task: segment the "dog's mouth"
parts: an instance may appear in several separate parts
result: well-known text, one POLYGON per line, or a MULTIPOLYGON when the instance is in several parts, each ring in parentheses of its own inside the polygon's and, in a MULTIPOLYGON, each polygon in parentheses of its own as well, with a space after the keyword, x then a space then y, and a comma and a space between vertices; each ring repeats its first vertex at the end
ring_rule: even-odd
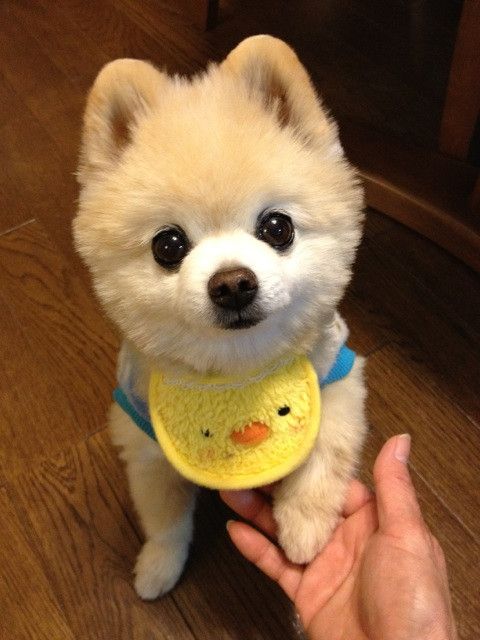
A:
POLYGON ((247 318, 242 318, 239 313, 239 318, 225 325, 224 324, 224 328, 229 329, 243 329, 252 327, 259 323, 261 319, 254 317, 247 318))
POLYGON ((262 321, 265 316, 257 310, 250 310, 231 311, 226 313, 218 313, 216 321, 217 326, 228 330, 245 329, 253 327, 262 321))

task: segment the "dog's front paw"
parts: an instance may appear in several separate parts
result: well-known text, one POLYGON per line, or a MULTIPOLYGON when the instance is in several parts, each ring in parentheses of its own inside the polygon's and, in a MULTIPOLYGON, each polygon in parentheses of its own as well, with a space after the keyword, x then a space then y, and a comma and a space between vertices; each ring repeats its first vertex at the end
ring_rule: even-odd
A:
POLYGON ((336 511, 319 509, 314 505, 308 505, 298 501, 280 500, 274 504, 274 516, 278 526, 278 541, 288 559, 295 563, 302 564, 310 562, 322 549, 328 541, 338 521, 338 515, 336 511))
POLYGON ((142 600, 153 600, 165 594, 175 586, 181 574, 188 555, 188 546, 182 543, 162 542, 147 540, 138 556, 134 571, 135 575, 135 590, 142 600))

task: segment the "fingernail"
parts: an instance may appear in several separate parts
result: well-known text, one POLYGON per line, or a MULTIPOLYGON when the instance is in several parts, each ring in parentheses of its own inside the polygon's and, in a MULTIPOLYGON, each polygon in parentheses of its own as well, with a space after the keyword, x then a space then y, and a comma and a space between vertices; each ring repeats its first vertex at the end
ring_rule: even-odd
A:
POLYGON ((401 462, 405 464, 408 462, 410 452, 411 444, 411 436, 408 434, 402 434, 397 437, 396 440, 394 452, 394 457, 401 462))
POLYGON ((236 521, 232 519, 231 519, 226 522, 226 528, 228 532, 230 530, 230 526, 236 521))

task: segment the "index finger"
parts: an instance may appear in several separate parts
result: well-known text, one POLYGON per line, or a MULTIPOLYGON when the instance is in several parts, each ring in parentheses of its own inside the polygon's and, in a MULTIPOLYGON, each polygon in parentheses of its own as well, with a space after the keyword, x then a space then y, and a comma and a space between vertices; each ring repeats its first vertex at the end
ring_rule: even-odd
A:
POLYGON ((279 584, 289 598, 293 601, 304 572, 304 566, 296 565, 288 560, 280 549, 258 531, 244 523, 230 521, 227 525, 227 529, 232 541, 245 558, 253 563, 270 578, 279 584))
POLYGON ((258 491, 254 490, 249 490, 227 491, 220 491, 220 496, 227 505, 243 518, 249 521, 269 536, 273 538, 276 534, 276 524, 273 515, 271 505, 267 498, 258 491))

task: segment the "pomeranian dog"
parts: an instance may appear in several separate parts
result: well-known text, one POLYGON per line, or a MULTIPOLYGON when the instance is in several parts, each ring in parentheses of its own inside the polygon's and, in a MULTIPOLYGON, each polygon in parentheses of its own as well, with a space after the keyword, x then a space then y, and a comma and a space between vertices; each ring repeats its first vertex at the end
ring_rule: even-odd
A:
MULTIPOLYGON (((230 375, 257 369, 290 354, 307 354, 320 380, 325 379, 347 337, 347 327, 336 310, 351 276, 351 268, 361 236, 363 195, 354 171, 343 155, 336 125, 323 107, 302 64, 288 44, 269 36, 255 36, 242 41, 221 64, 211 64, 207 71, 192 78, 170 77, 145 61, 119 59, 102 68, 88 97, 78 177, 81 189, 78 214, 73 224, 76 247, 91 271, 96 294, 124 338, 119 360, 119 377, 138 413, 145 413, 149 375, 154 367, 177 373, 230 375)), ((290 560, 300 563, 309 562, 327 542, 341 512, 347 486, 354 473, 365 434, 363 358, 357 357, 348 375, 322 389, 321 427, 314 448, 305 463, 275 486, 273 500, 279 543, 290 560)), ((140 598, 153 599, 173 588, 183 570, 191 540, 196 487, 180 476, 166 460, 158 444, 146 434, 116 402, 109 413, 113 442, 122 449, 132 497, 146 537, 135 567, 135 587, 140 598)))

